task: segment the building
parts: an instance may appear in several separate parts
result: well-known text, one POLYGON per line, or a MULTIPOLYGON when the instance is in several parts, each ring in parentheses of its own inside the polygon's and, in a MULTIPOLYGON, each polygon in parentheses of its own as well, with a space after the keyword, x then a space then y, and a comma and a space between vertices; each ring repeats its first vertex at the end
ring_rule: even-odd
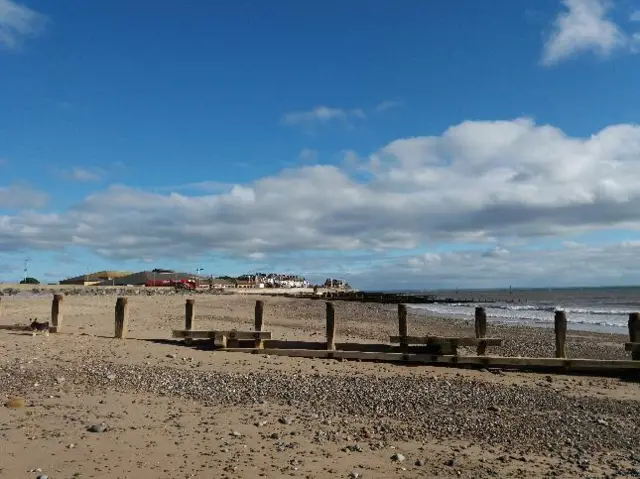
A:
POLYGON ((235 288, 236 286, 235 282, 233 280, 225 278, 212 278, 207 280, 207 282, 211 284, 211 288, 216 289, 218 289, 235 288))
POLYGON ((155 287, 174 286, 178 283, 196 282, 197 283, 206 282, 207 280, 191 273, 177 272, 170 270, 163 270, 157 269, 150 271, 143 271, 130 274, 100 283, 100 286, 146 286, 155 287))
POLYGON ((327 278, 324 284, 324 287, 328 288, 345 289, 351 289, 350 285, 344 280, 331 278, 327 278))
POLYGON ((100 284, 104 282, 112 282, 118 278, 125 277, 131 274, 130 272, 116 271, 99 271, 101 272, 88 273, 84 275, 68 278, 59 282, 62 285, 79 285, 88 286, 100 284))

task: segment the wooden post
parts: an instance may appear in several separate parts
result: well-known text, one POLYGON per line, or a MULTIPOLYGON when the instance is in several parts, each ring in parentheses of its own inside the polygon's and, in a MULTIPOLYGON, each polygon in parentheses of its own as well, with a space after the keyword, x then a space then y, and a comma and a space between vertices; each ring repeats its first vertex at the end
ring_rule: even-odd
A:
MULTIPOLYGON (((635 343, 640 342, 640 313, 635 312, 629 314, 629 318, 628 323, 630 342, 635 343)), ((632 353, 632 360, 640 361, 640 350, 633 350, 632 353)))
POLYGON ((326 328, 327 350, 335 350, 335 316, 334 305, 330 302, 326 302, 326 328))
MULTIPOLYGON (((257 300, 255 304, 254 323, 254 330, 261 333, 263 325, 263 301, 257 300)), ((263 349, 263 340, 256 336, 255 340, 254 347, 259 349, 263 349)))
MULTIPOLYGON (((486 312, 484 307, 479 306, 475 308, 475 332, 476 338, 485 338, 487 329, 487 317, 486 312)), ((477 348, 477 355, 485 355, 486 351, 486 344, 479 344, 477 348)))
POLYGON ((398 322, 400 341, 400 346, 402 351, 406 352, 408 348, 408 339, 407 341, 408 334, 407 313, 407 309, 405 304, 398 304, 398 322))
POLYGON ((185 308, 185 330, 191 330, 193 329, 195 314, 195 299, 186 299, 185 308))
MULTIPOLYGON (((186 299, 185 306, 185 330, 192 330, 194 325, 195 313, 195 299, 186 299)), ((192 344, 192 338, 185 338, 185 344, 192 344)))
POLYGON ((128 325, 128 298, 124 297, 118 297, 116 302, 115 309, 115 338, 123 339, 126 338, 128 325))
POLYGON ((2 307, 3 309, 2 297, 0 297, 0 319, 2 316, 2 307))
POLYGON ((50 333, 56 333, 60 332, 63 320, 63 302, 64 296, 61 294, 54 294, 53 296, 51 312, 51 320, 50 333))
POLYGON ((555 328, 556 350, 556 358, 567 358, 566 339, 567 326, 567 322, 565 312, 561 310, 557 310, 555 313, 554 322, 555 328))

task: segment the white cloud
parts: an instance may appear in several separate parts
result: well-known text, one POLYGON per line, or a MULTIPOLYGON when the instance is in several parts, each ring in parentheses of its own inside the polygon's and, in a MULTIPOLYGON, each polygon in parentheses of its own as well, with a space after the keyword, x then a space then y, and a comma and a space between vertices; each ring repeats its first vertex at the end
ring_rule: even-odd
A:
POLYGON ((198 191, 208 193, 218 193, 231 191, 235 184, 217 181, 215 180, 209 180, 203 181, 189 183, 178 185, 162 187, 158 188, 159 191, 178 192, 188 190, 198 191))
MULTIPOLYGON (((6 186, 0 186, 0 209, 40 208, 48 202, 48 195, 23 184, 17 184, 16 183, 6 186)), ((2 235, 2 226, 0 226, 0 243, 2 235)), ((0 216, 0 225, 2 225, 3 216, 0 216)), ((28 226, 23 232, 28 233, 29 229, 28 226)))
POLYGON ((640 10, 636 10, 638 11, 634 11, 630 16, 630 21, 635 22, 640 22, 640 10))
POLYGON ((303 148, 299 153, 298 157, 300 161, 307 163, 312 163, 316 161, 318 157, 318 153, 317 150, 307 148, 303 148))
MULTIPOLYGON (((565 241, 578 234, 602 228, 640 230, 640 193, 636 181, 640 176, 640 126, 628 124, 611 125, 585 138, 573 137, 552 126, 535 124, 532 120, 524 118, 508 121, 468 121, 451 127, 440 135, 398 139, 362 159, 369 168, 366 181, 346 168, 324 165, 291 168, 248 184, 236 185, 227 191, 197 196, 155 193, 117 185, 91 195, 67 211, 55 213, 24 212, 0 216, 0 250, 10 251, 22 248, 56 249, 68 245, 81 246, 108 258, 122 259, 174 257, 204 254, 213 250, 244 258, 257 252, 267 261, 271 256, 316 251, 371 252, 384 259, 386 251, 455 243, 485 244, 478 255, 484 264, 501 261, 516 269, 521 255, 512 245, 525 245, 543 237, 565 241)), ((352 267, 347 256, 335 261, 352 267)), ((450 260, 440 254, 443 265, 450 260)))
POLYGON ((102 172, 99 170, 89 170, 86 168, 76 167, 68 170, 59 170, 58 173, 64 178, 71 181, 88 182, 95 181, 99 181, 102 177, 102 172))
POLYGON ((293 126, 300 125, 309 127, 315 124, 325 124, 334 121, 348 122, 349 119, 365 119, 366 115, 363 110, 358 108, 349 110, 324 106, 318 106, 313 109, 306 111, 296 111, 285 114, 282 119, 282 123, 293 126))
POLYGON ((347 149, 348 150, 343 150, 343 163, 347 168, 351 169, 360 166, 363 160, 356 151, 347 149))
POLYGON ((565 60, 572 56, 586 52, 592 52, 602 57, 606 57, 616 50, 631 47, 632 39, 608 15, 612 5, 610 0, 563 0, 564 10, 558 14, 554 22, 553 29, 544 46, 542 60, 544 65, 553 65, 565 60))
POLYGON ((480 251, 456 251, 436 254, 432 253, 395 259, 377 265, 369 271, 362 271, 348 279, 363 288, 374 288, 382 283, 414 289, 427 288, 448 288, 469 287, 504 288, 512 285, 520 287, 546 286, 582 286, 612 284, 637 284, 640 261, 640 243, 630 244, 626 242, 587 247, 561 247, 543 250, 520 249, 511 251, 507 254, 489 255, 480 251), (380 281, 379 274, 384 274, 384 279, 380 281))
POLYGON ((399 100, 385 100, 380 103, 374 107, 374 111, 380 113, 396 108, 400 107, 403 103, 399 100))
POLYGON ((22 40, 26 37, 35 35, 39 33, 47 20, 45 16, 23 5, 12 0, 0 0, 0 45, 12 50, 20 47, 22 40))

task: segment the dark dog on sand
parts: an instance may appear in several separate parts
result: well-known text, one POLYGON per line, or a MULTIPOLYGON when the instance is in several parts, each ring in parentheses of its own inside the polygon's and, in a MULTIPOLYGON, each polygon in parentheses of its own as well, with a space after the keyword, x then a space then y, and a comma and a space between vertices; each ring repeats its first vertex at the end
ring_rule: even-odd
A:
POLYGON ((46 336, 47 334, 48 336, 50 326, 48 321, 46 322, 38 322, 37 319, 33 319, 31 323, 29 328, 34 336, 39 332, 44 332, 46 336))

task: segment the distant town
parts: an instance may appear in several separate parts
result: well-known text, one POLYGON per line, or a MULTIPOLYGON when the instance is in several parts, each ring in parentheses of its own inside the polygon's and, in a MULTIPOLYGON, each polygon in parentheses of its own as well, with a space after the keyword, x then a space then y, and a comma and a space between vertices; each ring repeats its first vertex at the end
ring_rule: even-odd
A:
MULTIPOLYGON (((103 271, 85 274, 65 279, 53 284, 68 285, 95 286, 128 286, 161 287, 181 287, 187 289, 208 289, 251 288, 259 289, 272 288, 310 288, 319 287, 348 290, 352 288, 347 282, 341 279, 327 278, 323 284, 312 284, 302 276, 289 274, 271 273, 261 273, 247 274, 235 277, 229 276, 222 276, 216 277, 176 271, 168 269, 155 269, 135 273, 120 271, 103 271)), ((41 284, 38 279, 26 276, 20 283, 27 284, 41 284)))

